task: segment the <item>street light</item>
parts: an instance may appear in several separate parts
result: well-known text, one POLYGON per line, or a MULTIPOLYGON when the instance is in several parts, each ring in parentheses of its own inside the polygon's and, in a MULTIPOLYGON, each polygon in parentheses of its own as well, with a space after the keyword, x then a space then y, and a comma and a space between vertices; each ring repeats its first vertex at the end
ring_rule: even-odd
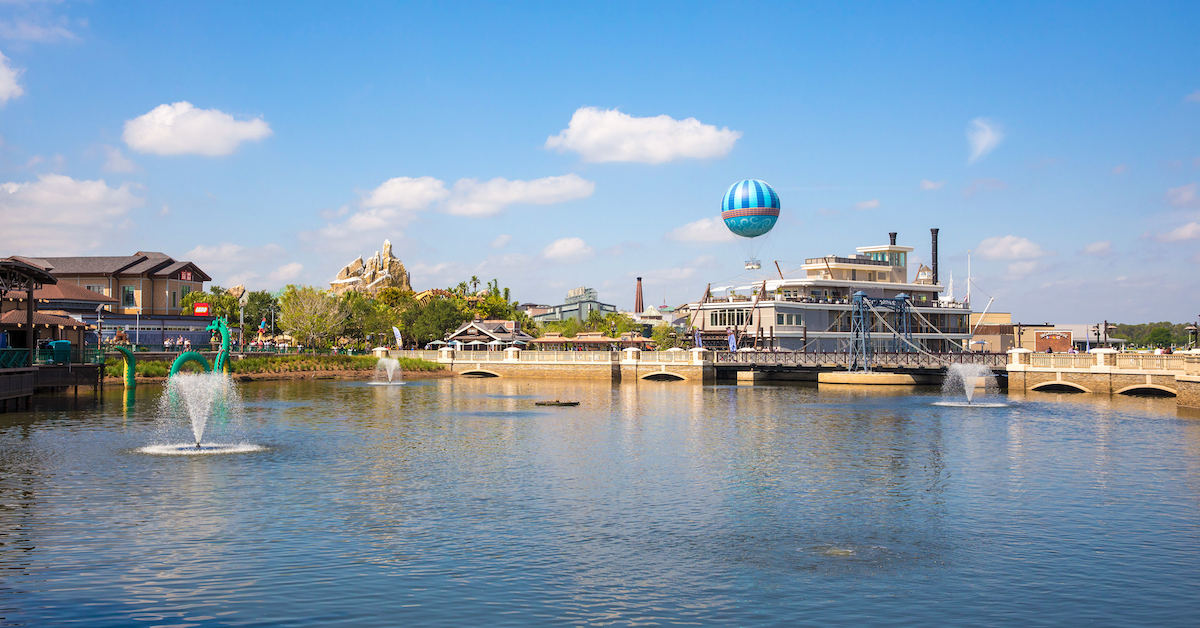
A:
POLYGON ((1197 326, 1189 324, 1185 329, 1189 335, 1189 349, 1195 347, 1195 335, 1197 330, 1197 326))

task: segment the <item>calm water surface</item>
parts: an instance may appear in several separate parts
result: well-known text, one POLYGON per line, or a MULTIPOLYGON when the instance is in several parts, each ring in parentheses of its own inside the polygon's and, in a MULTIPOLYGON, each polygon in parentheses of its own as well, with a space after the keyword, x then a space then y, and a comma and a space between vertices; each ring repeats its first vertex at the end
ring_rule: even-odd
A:
POLYGON ((39 412, 0 415, 0 625, 166 626, 785 625, 789 624, 1055 626, 1068 624, 1194 626, 1200 621, 1200 420, 1177 413, 1173 401, 1030 394, 1001 409, 935 408, 936 392, 901 395, 807 387, 455 379, 385 387, 333 381, 242 384, 245 409, 240 425, 213 425, 206 440, 241 440, 266 446, 260 453, 161 457, 136 451, 169 438, 156 426, 158 388, 142 387, 135 406, 125 409, 119 389, 96 404, 43 401, 39 412), (578 408, 536 408, 542 398, 580 400, 578 408))

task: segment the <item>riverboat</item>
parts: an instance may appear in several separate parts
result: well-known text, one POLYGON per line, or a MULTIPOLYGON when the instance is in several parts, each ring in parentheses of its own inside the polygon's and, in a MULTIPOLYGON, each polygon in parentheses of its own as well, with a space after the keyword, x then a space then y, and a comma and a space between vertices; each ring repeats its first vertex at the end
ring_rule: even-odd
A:
POLYGON ((894 231, 887 245, 857 247, 856 253, 845 257, 834 255, 806 259, 798 271, 742 285, 707 290, 703 300, 688 305, 690 327, 698 331, 705 348, 728 350, 728 335, 732 330, 739 348, 817 352, 850 351, 853 332, 854 294, 859 293, 870 299, 905 299, 906 326, 898 310, 868 311, 871 350, 892 353, 919 349, 933 353, 960 351, 967 347, 971 336, 969 303, 954 301, 937 279, 937 232, 933 230, 933 267, 920 265, 913 280, 909 280, 908 256, 914 247, 897 245, 894 231))

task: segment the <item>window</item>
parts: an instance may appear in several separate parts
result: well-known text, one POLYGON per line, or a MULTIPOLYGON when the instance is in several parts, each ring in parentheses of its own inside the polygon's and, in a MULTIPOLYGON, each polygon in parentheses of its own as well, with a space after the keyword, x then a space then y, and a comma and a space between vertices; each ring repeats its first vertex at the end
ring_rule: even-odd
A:
POLYGON ((801 313, 776 313, 776 324, 780 326, 798 326, 803 325, 801 313))
POLYGON ((90 291, 101 294, 105 293, 105 285, 86 285, 85 288, 90 291))
POLYGON ((133 286, 122 286, 122 307, 136 307, 135 290, 133 286))
POLYGON ((188 286, 182 286, 180 291, 181 297, 186 297, 192 290, 192 288, 188 286))
POLYGON ((178 301, 177 299, 178 293, 174 291, 171 292, 171 308, 178 308, 178 301))
POLYGON ((714 311, 710 313, 710 326, 723 327, 741 326, 747 324, 747 312, 743 309, 732 310, 732 309, 714 311))

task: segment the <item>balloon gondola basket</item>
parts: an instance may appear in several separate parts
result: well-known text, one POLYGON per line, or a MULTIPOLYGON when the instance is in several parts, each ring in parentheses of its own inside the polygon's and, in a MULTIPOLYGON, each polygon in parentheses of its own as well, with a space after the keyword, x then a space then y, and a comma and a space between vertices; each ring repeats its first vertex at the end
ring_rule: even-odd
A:
POLYGON ((761 265, 760 261, 756 260, 747 260, 745 263, 745 270, 756 270, 761 269, 761 265))

